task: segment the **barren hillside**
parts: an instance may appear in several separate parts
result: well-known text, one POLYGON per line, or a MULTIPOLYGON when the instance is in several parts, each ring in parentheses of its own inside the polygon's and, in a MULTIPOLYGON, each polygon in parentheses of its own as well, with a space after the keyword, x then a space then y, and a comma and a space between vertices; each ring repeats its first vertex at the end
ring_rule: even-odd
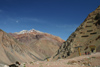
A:
POLYGON ((14 37, 14 38, 25 46, 27 46, 33 51, 37 53, 42 59, 43 60, 48 57, 51 57, 59 48, 64 41, 65 40, 63 40, 59 37, 46 33, 44 33, 33 29, 31 30, 27 31, 29 30, 24 30, 19 32, 13 33, 9 33, 10 35, 14 37))

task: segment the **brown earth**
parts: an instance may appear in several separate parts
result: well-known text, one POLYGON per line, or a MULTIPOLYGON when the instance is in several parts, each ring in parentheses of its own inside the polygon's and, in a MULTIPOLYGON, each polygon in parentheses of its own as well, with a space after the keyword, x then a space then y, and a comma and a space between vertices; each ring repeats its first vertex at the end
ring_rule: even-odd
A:
POLYGON ((69 59, 60 59, 56 61, 39 61, 33 62, 35 61, 28 63, 23 64, 19 67, 24 67, 22 66, 29 67, 100 67, 100 53, 94 53, 96 54, 86 55, 80 56, 69 59))

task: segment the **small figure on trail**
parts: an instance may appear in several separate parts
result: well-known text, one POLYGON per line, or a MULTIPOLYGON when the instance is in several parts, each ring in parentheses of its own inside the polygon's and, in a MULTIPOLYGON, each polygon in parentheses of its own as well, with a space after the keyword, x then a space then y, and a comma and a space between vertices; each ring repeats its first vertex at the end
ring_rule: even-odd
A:
POLYGON ((88 55, 90 55, 90 52, 88 52, 88 55))
POLYGON ((85 55, 87 55, 87 52, 85 50, 85 55))

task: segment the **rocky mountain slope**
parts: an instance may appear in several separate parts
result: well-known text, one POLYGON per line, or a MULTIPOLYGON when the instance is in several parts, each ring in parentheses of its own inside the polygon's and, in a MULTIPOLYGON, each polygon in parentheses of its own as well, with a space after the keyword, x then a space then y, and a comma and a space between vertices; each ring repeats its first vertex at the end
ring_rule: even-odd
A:
POLYGON ((38 60, 42 58, 38 55, 37 54, 37 53, 32 50, 28 47, 23 45, 13 38, 8 34, 0 29, 0 63, 6 64, 13 63, 16 61, 23 62, 29 62, 34 60, 38 60))
POLYGON ((19 32, 13 33, 8 33, 15 38, 16 39, 18 39, 16 40, 23 44, 27 46, 33 51, 35 51, 40 57, 41 55, 42 60, 48 57, 51 57, 58 49, 60 45, 61 47, 61 44, 65 41, 60 38, 56 36, 46 33, 44 33, 33 29, 31 30, 27 31, 29 30, 24 30, 19 32))
POLYGON ((18 61, 22 63, 23 62, 28 62, 40 60, 44 60, 45 58, 50 57, 56 50, 57 52, 58 47, 60 46, 63 41, 63 40, 58 37, 48 34, 43 35, 43 32, 41 35, 41 32, 37 31, 39 32, 35 31, 37 32, 32 32, 24 33, 24 32, 19 34, 17 33, 10 33, 10 35, 2 30, 0 28, 0 63, 3 64, 8 64, 15 63, 15 61, 18 61))
POLYGON ((78 52, 78 48, 76 47, 80 47, 79 50, 80 48, 80 53, 83 54, 86 52, 92 53, 90 52, 95 49, 91 49, 90 47, 96 47, 95 50, 99 51, 100 51, 100 5, 96 10, 89 14, 87 18, 85 20, 75 31, 75 32, 72 33, 66 41, 67 42, 64 42, 57 52, 53 58, 56 59, 65 58, 79 56, 78 52))

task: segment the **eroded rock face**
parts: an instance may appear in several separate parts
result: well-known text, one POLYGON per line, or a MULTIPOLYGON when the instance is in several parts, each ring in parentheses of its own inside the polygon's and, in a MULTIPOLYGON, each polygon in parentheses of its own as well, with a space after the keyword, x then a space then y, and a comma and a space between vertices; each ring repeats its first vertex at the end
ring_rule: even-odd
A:
POLYGON ((42 60, 48 57, 50 57, 60 48, 58 47, 62 45, 61 44, 65 41, 63 40, 59 37, 46 33, 41 32, 34 30, 32 30, 28 31, 24 30, 18 33, 10 33, 11 37, 12 36, 18 41, 23 44, 25 45, 23 46, 28 46, 30 49, 38 54, 42 60))
MULTIPOLYGON (((28 50, 29 52, 28 48, 26 52, 25 49, 23 45, 19 43, 15 40, 9 35, 3 31, 1 29, 0 31, 0 63, 7 64, 13 63, 18 60, 20 62, 32 61, 32 58, 37 59, 34 57, 29 57, 32 56, 28 54, 28 50)), ((37 57, 39 57, 38 55, 37 57)), ((34 53, 34 52, 33 51, 33 53, 34 53)))
MULTIPOLYGON (((57 51, 58 48, 61 44, 62 43, 65 41, 63 40, 58 37, 51 35, 52 34, 43 33, 37 32, 39 33, 33 32, 25 33, 25 34, 22 32, 20 32, 24 34, 16 34, 10 33, 10 35, 5 32, 4 31, 0 29, 0 63, 3 64, 8 64, 15 63, 17 61, 22 62, 20 63, 24 62, 28 62, 40 60, 44 60, 45 58, 49 57, 56 51, 57 51)), ((23 32, 27 32, 29 31, 25 31, 23 32)))
POLYGON ((66 42, 65 41, 59 49, 55 56, 52 58, 57 59, 62 58, 73 57, 78 56, 78 48, 76 47, 81 46, 80 48, 81 50, 81 54, 84 54, 85 51, 91 52, 90 49, 89 45, 90 46, 91 45, 95 45, 96 46, 98 51, 100 51, 100 48, 97 47, 100 47, 100 5, 96 10, 89 14, 87 18, 85 20, 75 31, 75 32, 70 35, 66 42), (87 50, 83 50, 87 47, 89 48, 87 50))

